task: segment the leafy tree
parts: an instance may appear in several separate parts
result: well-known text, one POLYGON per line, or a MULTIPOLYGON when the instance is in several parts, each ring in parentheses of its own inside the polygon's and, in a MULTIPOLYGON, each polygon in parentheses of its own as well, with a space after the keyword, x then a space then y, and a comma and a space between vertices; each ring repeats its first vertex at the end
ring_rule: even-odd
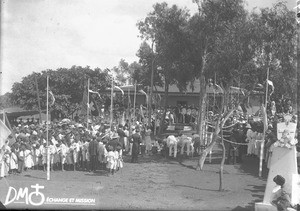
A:
MULTIPOLYGON (((159 69, 155 67, 156 74, 160 75, 165 87, 165 98, 164 105, 166 109, 168 102, 168 93, 169 85, 176 83, 176 76, 182 66, 180 66, 182 51, 185 47, 186 43, 185 34, 184 30, 188 22, 189 14, 187 10, 178 8, 176 5, 169 7, 167 3, 163 2, 164 3, 156 3, 153 7, 154 11, 150 12, 145 19, 137 24, 142 38, 152 41, 152 63, 149 57, 144 61, 148 64, 147 67, 148 67, 147 71, 151 71, 154 64, 154 60, 155 58, 156 65, 162 67, 159 69), (153 46, 155 45, 156 51, 154 55, 153 46)), ((147 45, 143 44, 144 50, 147 50, 147 45)), ((151 55, 148 47, 148 56, 151 55)), ((162 116, 163 120, 165 117, 165 112, 162 116)), ((162 124, 165 121, 161 121, 162 124)))
MULTIPOLYGON (((81 109, 81 104, 83 93, 85 91, 85 81, 90 77, 90 89, 93 90, 103 91, 110 85, 109 80, 109 70, 102 71, 98 68, 92 70, 89 66, 85 67, 77 66, 73 66, 70 68, 58 68, 56 71, 52 70, 46 70, 39 73, 33 73, 23 78, 21 82, 14 83, 12 89, 11 98, 14 104, 17 104, 26 109, 38 109, 37 94, 35 86, 35 76, 37 79, 41 105, 41 109, 46 109, 46 78, 49 74, 49 87, 55 97, 55 101, 54 105, 50 107, 53 118, 58 118, 58 114, 62 117, 69 117, 75 112, 81 109)), ((101 104, 104 100, 97 99, 101 104)))
POLYGON ((11 93, 8 92, 4 94, 5 95, 0 96, 0 110, 13 106, 13 104, 11 100, 11 93))
POLYGON ((269 80, 273 81, 276 90, 272 96, 273 100, 277 100, 284 96, 291 99, 295 104, 296 100, 296 82, 297 84, 296 75, 296 54, 297 30, 296 25, 295 12, 288 9, 286 3, 278 2, 271 8, 264 8, 260 9, 259 13, 253 12, 250 17, 251 24, 253 25, 253 29, 252 33, 255 40, 253 47, 255 48, 256 56, 255 64, 262 70, 260 76, 260 82, 263 83, 266 77, 268 67, 270 71, 269 80))
POLYGON ((129 64, 123 59, 121 59, 119 63, 118 67, 113 67, 112 70, 116 75, 116 79, 121 85, 125 85, 127 80, 128 80, 131 74, 131 69, 129 68, 129 64))

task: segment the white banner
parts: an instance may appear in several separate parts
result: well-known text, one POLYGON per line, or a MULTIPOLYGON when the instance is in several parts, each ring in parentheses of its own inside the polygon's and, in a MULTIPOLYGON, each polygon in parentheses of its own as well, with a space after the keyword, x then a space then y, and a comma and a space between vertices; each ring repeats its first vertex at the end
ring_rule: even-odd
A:
POLYGON ((5 143, 5 141, 11 133, 11 131, 7 127, 2 121, 1 119, 0 122, 0 148, 2 148, 2 147, 5 143))

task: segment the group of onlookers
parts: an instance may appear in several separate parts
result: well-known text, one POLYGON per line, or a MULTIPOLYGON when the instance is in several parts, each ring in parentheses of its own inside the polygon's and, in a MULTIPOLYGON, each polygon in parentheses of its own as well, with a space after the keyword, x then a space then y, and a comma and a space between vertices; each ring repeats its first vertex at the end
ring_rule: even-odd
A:
POLYGON ((111 129, 107 126, 103 124, 90 124, 88 128, 82 124, 69 121, 70 122, 55 122, 50 123, 48 131, 48 144, 47 141, 47 132, 45 124, 32 124, 28 125, 23 123, 13 128, 13 132, 8 138, 1 150, 1 171, 0 178, 9 174, 14 174, 21 173, 30 169, 37 170, 41 170, 45 171, 47 168, 47 150, 49 150, 49 155, 50 170, 55 171, 59 170, 86 171, 106 170, 113 174, 124 165, 123 159, 123 155, 127 154, 132 156, 132 162, 137 162, 137 158, 143 148, 146 154, 149 154, 155 142, 152 141, 150 127, 145 127, 142 125, 138 125, 130 129, 128 125, 113 125, 111 129))

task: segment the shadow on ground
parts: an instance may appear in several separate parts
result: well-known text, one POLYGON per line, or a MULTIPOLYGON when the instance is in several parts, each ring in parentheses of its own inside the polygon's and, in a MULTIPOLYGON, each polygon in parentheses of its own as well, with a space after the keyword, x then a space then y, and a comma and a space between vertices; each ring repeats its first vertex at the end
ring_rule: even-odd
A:
MULTIPOLYGON (((255 209, 255 203, 260 202, 261 202, 264 196, 265 186, 266 185, 259 185, 261 186, 253 185, 248 185, 248 189, 245 189, 250 191, 253 198, 254 198, 248 205, 244 207, 238 206, 232 210, 235 211, 240 211, 238 210, 245 211, 254 211, 255 209)), ((240 172, 251 175, 255 177, 258 177, 259 169, 259 158, 257 157, 244 157, 242 163, 238 166, 235 167, 238 168, 240 172)), ((268 170, 264 164, 263 166, 262 175, 261 180, 266 181, 267 179, 268 174, 268 170)))

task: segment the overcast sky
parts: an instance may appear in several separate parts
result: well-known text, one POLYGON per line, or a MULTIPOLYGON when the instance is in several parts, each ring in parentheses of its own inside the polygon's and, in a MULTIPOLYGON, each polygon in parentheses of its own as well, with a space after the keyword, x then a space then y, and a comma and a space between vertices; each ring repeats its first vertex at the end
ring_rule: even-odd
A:
MULTIPOLYGON (((144 19, 149 12, 152 11, 152 5, 157 2, 164 2, 161 0, 1 0, 1 71, 3 72, 0 84, 0 95, 11 91, 12 83, 21 81, 23 77, 33 72, 38 72, 48 69, 56 69, 62 67, 70 68, 72 65, 83 66, 98 67, 102 69, 111 68, 117 65, 122 58, 129 63, 138 60, 136 53, 141 43, 138 30, 136 26, 137 21, 144 19)), ((249 9, 272 6, 278 0, 248 0, 247 8, 249 9)), ((169 5, 176 4, 181 7, 187 7, 193 14, 197 9, 196 4, 192 3, 192 0, 165 0, 169 5)), ((288 0, 288 5, 291 10, 296 4, 296 0, 288 0)))

